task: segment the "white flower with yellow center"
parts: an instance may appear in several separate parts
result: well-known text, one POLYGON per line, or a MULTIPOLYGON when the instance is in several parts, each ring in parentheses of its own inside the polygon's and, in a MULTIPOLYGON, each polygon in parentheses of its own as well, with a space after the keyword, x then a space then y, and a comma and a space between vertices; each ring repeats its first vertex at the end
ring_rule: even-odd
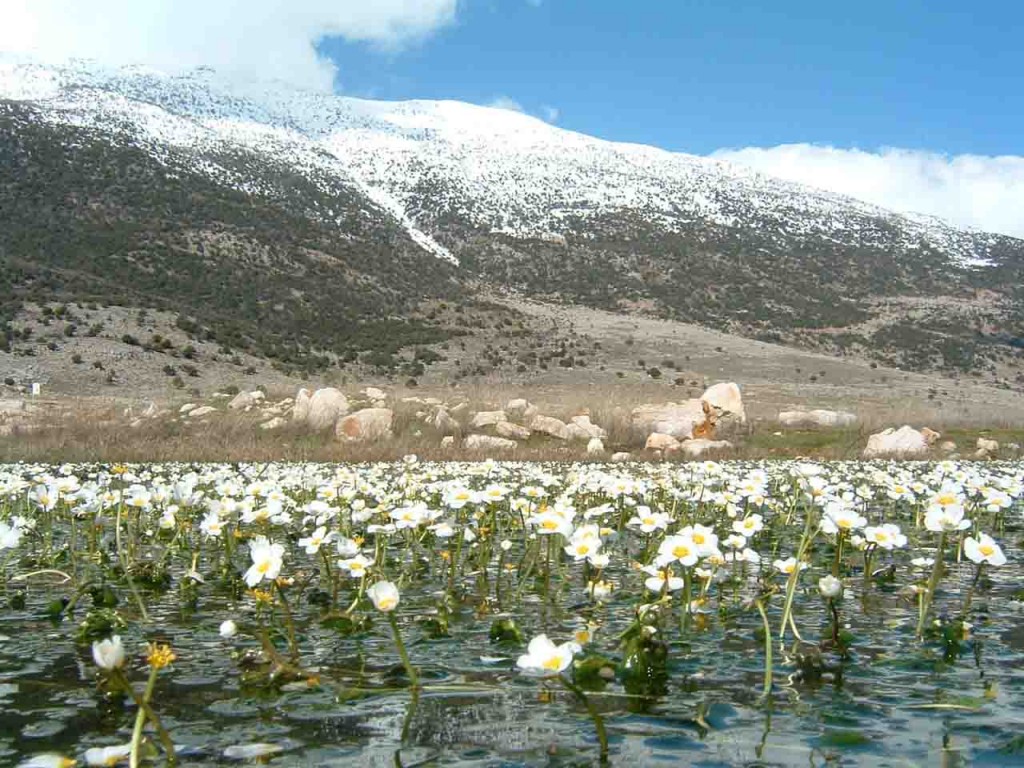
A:
POLYGON ((981 533, 978 538, 968 537, 964 539, 964 555, 973 562, 979 564, 987 564, 995 566, 1000 566, 1006 563, 1007 559, 1000 546, 987 534, 981 533))
POLYGON ((836 534, 840 532, 849 533, 864 527, 868 521, 854 509, 841 502, 835 502, 828 504, 822 516, 820 527, 821 531, 827 534, 836 534))
POLYGON ((907 537, 901 533, 900 528, 894 524, 883 524, 878 526, 869 526, 864 529, 864 538, 867 543, 873 544, 880 549, 889 550, 897 549, 906 546, 907 542, 907 537))
POLYGON ((732 530, 736 533, 749 538, 762 530, 764 526, 763 517, 757 513, 746 516, 743 520, 735 520, 732 524, 732 530))
POLYGON ((697 563, 700 556, 698 547, 690 536, 677 534, 665 538, 659 546, 656 562, 659 567, 663 567, 673 562, 678 562, 684 566, 691 566, 697 563))
MULTIPOLYGON (((780 572, 787 575, 793 574, 798 568, 798 564, 795 556, 784 559, 778 559, 773 562, 773 566, 780 572)), ((805 562, 799 562, 799 571, 802 571, 809 567, 809 564, 805 562)))
POLYGON ((249 588, 254 587, 265 579, 272 581, 278 577, 283 564, 284 546, 272 543, 265 536, 257 536, 250 545, 250 553, 252 564, 245 574, 244 578, 249 588))
POLYGON ((972 522, 964 517, 964 507, 959 503, 954 504, 930 506, 925 516, 924 523, 926 529, 935 532, 951 532, 968 529, 972 522))
POLYGON ((673 575, 669 569, 661 569, 654 566, 645 566, 640 569, 649 576, 644 582, 647 589, 656 593, 660 593, 667 588, 669 592, 676 591, 683 588, 685 584, 685 580, 683 578, 673 575))
POLYGON ((366 590, 366 594, 371 600, 376 610, 386 613, 392 611, 398 606, 400 599, 399 591, 397 587, 394 583, 387 581, 380 581, 375 583, 366 590))
POLYGON ((125 650, 120 636, 116 635, 92 644, 92 653, 95 663, 102 669, 109 671, 122 667, 125 662, 125 650))
POLYGON ((558 675, 571 665, 574 655, 582 649, 577 642, 567 642, 557 646, 543 634, 532 639, 528 646, 527 653, 518 658, 517 665, 524 673, 535 676, 549 677, 558 675))
POLYGON ((305 553, 313 555, 318 553, 322 545, 329 542, 332 538, 334 534, 327 531, 325 526, 320 526, 308 537, 298 539, 298 545, 305 548, 305 553))
POLYGON ((665 530, 671 521, 671 517, 667 513, 653 511, 647 506, 640 505, 636 508, 635 515, 627 521, 627 525, 631 527, 637 527, 643 533, 651 533, 658 530, 665 530))
POLYGON ((366 575, 368 568, 373 565, 373 561, 360 554, 358 554, 351 558, 337 560, 337 566, 348 573, 352 578, 361 578, 366 575))

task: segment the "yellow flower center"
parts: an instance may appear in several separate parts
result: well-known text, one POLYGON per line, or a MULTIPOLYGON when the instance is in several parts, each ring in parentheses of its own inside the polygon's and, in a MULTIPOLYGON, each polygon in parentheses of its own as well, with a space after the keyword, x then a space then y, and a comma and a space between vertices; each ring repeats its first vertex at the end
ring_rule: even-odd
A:
POLYGON ((383 611, 389 610, 393 608, 397 605, 397 599, 393 597, 386 596, 379 599, 378 604, 379 609, 383 611))
POLYGON ((552 656, 542 662, 542 667, 547 670, 558 671, 561 665, 561 660, 556 656, 552 656))
POLYGON ((672 553, 675 558, 683 558, 689 556, 690 552, 690 548, 684 545, 678 545, 673 548, 672 553))
POLYGON ((558 525, 554 520, 545 520, 541 523, 541 527, 546 530, 553 530, 557 529, 558 525))
POLYGON ((987 558, 995 553, 995 549, 992 545, 988 544, 983 544, 979 546, 979 552, 987 558))
POLYGON ((693 538, 694 542, 699 545, 704 543, 706 541, 706 537, 701 533, 694 533, 693 538))
POLYGON ((259 563, 257 567, 257 571, 261 574, 266 574, 269 570, 271 565, 269 561, 265 561, 260 563, 259 563))

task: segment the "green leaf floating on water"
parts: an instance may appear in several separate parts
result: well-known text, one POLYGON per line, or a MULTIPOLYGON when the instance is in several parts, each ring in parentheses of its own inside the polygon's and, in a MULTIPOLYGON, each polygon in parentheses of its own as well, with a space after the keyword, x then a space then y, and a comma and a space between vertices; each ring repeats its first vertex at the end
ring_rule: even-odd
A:
POLYGON ((516 647, 524 645, 524 637, 522 632, 513 619, 505 617, 495 620, 490 629, 489 637, 491 642, 499 645, 516 647))
POLYGON ((602 690, 615 675, 615 663, 606 657, 599 654, 594 654, 578 660, 574 662, 573 669, 574 682, 580 687, 586 690, 602 690))
POLYGON ((845 729, 828 729, 822 736, 822 744, 826 746, 837 747, 851 747, 862 746, 871 743, 871 738, 859 730, 845 729))

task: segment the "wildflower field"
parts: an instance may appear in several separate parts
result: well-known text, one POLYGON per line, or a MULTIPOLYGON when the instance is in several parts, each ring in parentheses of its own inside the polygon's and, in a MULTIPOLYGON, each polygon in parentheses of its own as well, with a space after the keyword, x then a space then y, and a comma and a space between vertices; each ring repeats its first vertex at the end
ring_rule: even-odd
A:
POLYGON ((1024 463, 736 462, 604 464, 590 463, 426 463, 411 456, 400 462, 356 465, 288 464, 7 465, 0 468, 0 765, 136 765, 501 765, 1024 765, 1024 588, 1022 582, 1024 463))

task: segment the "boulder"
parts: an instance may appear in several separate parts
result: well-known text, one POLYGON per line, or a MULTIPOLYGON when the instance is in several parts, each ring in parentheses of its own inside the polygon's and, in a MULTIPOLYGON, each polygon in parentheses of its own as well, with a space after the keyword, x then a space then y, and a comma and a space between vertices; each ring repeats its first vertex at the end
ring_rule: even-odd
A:
POLYGON ((260 429, 269 430, 278 429, 288 424, 286 420, 280 417, 275 417, 265 422, 264 422, 259 425, 260 429))
POLYGON ((199 418, 217 412, 217 408, 210 406, 202 406, 189 410, 186 415, 189 418, 199 418))
POLYGON ((979 437, 976 443, 976 448, 981 452, 991 455, 998 453, 1000 445, 997 441, 990 439, 979 437))
POLYGON ((778 421, 781 425, 788 427, 844 427, 851 426, 857 422, 857 416, 853 413, 823 409, 817 409, 809 411, 796 410, 779 412, 778 421))
POLYGON ((714 421, 721 428, 727 428, 736 425, 746 425, 746 417, 740 389, 734 382, 722 382, 713 385, 705 390, 700 399, 703 402, 708 404, 714 410, 714 421))
POLYGON ((612 462, 623 462, 628 461, 632 458, 632 454, 628 452, 616 452, 612 454, 611 459, 612 462))
POLYGON ((198 404, 194 403, 186 403, 181 406, 177 412, 181 415, 187 415, 191 411, 198 407, 198 404))
POLYGON ((504 410, 508 413, 511 418, 521 419, 525 413, 532 405, 524 398, 516 398, 508 401, 505 406, 504 410))
POLYGON ((373 407, 360 410, 341 418, 336 424, 335 432, 337 439, 347 442, 375 441, 392 437, 393 410, 373 407))
POLYGON ((297 393, 294 401, 292 413, 292 421, 305 423, 308 418, 311 395, 309 389, 301 388, 297 393))
POLYGON ((362 392, 365 398, 375 403, 381 403, 387 400, 387 393, 380 389, 375 387, 366 387, 362 392))
POLYGON ((463 443, 463 447, 468 451, 481 452, 512 452, 516 449, 517 445, 516 441, 503 438, 479 434, 473 434, 466 437, 463 443))
POLYGON ((495 431, 499 436, 510 439, 519 440, 527 440, 531 435, 531 430, 515 423, 506 421, 495 423, 495 431))
POLYGON ((461 434, 461 425, 443 408, 439 408, 430 421, 434 428, 443 436, 456 436, 461 434))
POLYGON ((946 440, 940 443, 938 447, 940 451, 947 454, 955 452, 957 449, 957 445, 955 442, 946 440))
POLYGON ((699 436, 713 428, 713 407, 699 399, 691 399, 681 404, 671 403, 642 405, 633 409, 630 417, 633 430, 640 439, 655 433, 670 435, 678 439, 688 439, 699 436))
POLYGON ((475 428, 480 428, 508 421, 506 413, 501 410, 496 411, 483 411, 475 413, 470 423, 470 427, 475 428))
POLYGON ((597 437, 593 437, 587 442, 586 452, 588 456, 602 456, 605 452, 605 447, 601 438, 597 437))
POLYGON ((227 407, 231 410, 247 410, 259 404, 264 400, 265 396, 263 392, 259 390, 255 390, 250 392, 240 392, 228 403, 227 407))
POLYGON ((440 447, 444 450, 449 450, 453 448, 455 444, 455 436, 448 435, 443 437, 440 443, 440 447))
POLYGON ((587 439, 594 438, 598 438, 603 439, 607 437, 607 431, 597 425, 592 423, 589 415, 578 415, 571 418, 569 426, 578 428, 582 433, 587 435, 587 439))
POLYGON ((339 418, 347 414, 350 409, 349 401, 341 391, 335 388, 324 388, 318 390, 310 397, 305 421, 308 427, 315 431, 321 431, 335 426, 339 418))
POLYGON ((722 440, 710 440, 699 438, 697 439, 683 441, 679 446, 678 450, 690 458, 697 458, 710 451, 719 451, 733 449, 733 444, 728 441, 722 440))
POLYGON ((570 433, 565 423, 558 419, 552 417, 541 415, 535 415, 530 421, 528 426, 533 431, 548 435, 557 439, 564 440, 570 439, 570 433))
POLYGON ((669 434, 656 432, 648 435, 645 445, 645 450, 656 451, 670 451, 678 448, 681 442, 675 437, 669 434))
POLYGON ((940 435, 927 427, 919 431, 905 424, 900 429, 889 428, 870 436, 867 445, 862 454, 863 458, 900 457, 924 456, 940 435))

